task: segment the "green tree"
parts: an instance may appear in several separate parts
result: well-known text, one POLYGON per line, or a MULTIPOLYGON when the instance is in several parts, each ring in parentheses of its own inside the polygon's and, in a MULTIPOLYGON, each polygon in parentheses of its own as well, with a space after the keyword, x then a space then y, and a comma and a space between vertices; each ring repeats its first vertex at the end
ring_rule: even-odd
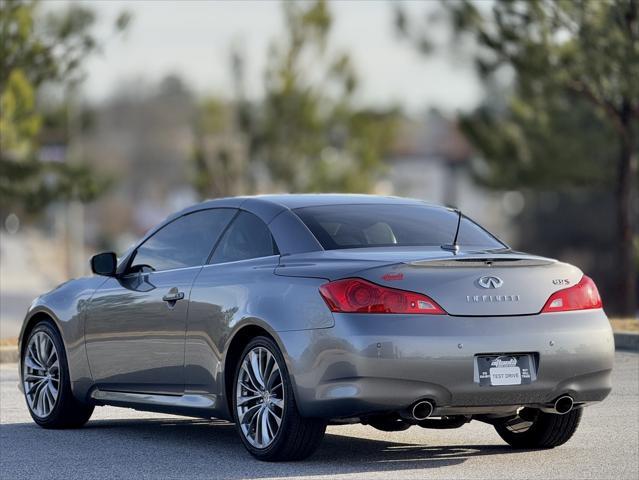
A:
POLYGON ((282 187, 297 191, 318 191, 327 190, 357 192, 369 191, 382 167, 382 156, 393 136, 394 112, 379 113, 356 108, 353 104, 353 97, 357 89, 358 81, 348 54, 335 52, 328 48, 332 19, 326 1, 321 0, 311 3, 283 2, 285 21, 285 42, 271 45, 265 78, 265 100, 252 129, 251 156, 266 163, 274 181, 282 187))
POLYGON ((214 98, 207 98, 201 102, 197 109, 194 130, 195 143, 191 159, 193 173, 192 178, 192 184, 200 199, 238 195, 245 194, 248 170, 247 149, 245 139, 240 130, 234 121, 233 107, 230 103, 214 98))
MULTIPOLYGON (((639 86, 639 2, 635 0, 522 0, 495 1, 490 4, 462 1, 443 2, 441 12, 452 27, 457 44, 470 47, 481 77, 492 83, 504 70, 514 75, 514 86, 505 111, 501 112, 487 104, 462 120, 464 129, 487 162, 488 168, 481 176, 488 183, 497 187, 561 188, 569 185, 614 186, 616 201, 618 273, 620 279, 619 302, 623 314, 634 315, 637 307, 636 282, 637 274, 633 241, 637 218, 633 205, 638 176, 639 86)), ((410 22, 400 9, 396 20, 400 29, 424 47, 425 29, 410 22)))
MULTIPOLYGON (((62 11, 44 15, 37 1, 2 0, 0 7, 0 193, 4 207, 25 207, 30 210, 38 210, 52 201, 62 198, 75 198, 87 201, 96 195, 101 185, 87 166, 82 164, 41 162, 38 156, 40 135, 45 113, 38 105, 38 91, 44 84, 55 85, 72 89, 82 78, 82 65, 87 56, 99 51, 100 46, 92 32, 95 21, 94 12, 89 8, 72 4, 62 11)), ((128 14, 122 14, 116 21, 116 30, 125 28, 129 20, 128 14)))

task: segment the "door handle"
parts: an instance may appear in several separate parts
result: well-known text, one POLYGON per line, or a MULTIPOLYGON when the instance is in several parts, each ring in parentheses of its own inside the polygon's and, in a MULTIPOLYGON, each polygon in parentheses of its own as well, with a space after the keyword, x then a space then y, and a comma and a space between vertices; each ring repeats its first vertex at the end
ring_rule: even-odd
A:
POLYGON ((162 297, 163 301, 171 303, 171 302, 174 303, 184 298, 184 293, 182 292, 177 291, 173 291, 168 293, 162 297))

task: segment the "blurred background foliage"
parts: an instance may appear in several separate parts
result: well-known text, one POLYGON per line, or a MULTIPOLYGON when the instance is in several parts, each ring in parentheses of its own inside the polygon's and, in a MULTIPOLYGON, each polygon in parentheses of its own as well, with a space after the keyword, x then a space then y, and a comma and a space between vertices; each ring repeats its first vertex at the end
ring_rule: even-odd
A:
MULTIPOLYGON (((400 7, 395 15, 398 29, 423 51, 429 52, 437 40, 429 38, 424 32, 433 21, 450 23, 453 41, 469 45, 467 54, 473 59, 482 78, 488 85, 494 86, 500 73, 510 75, 511 93, 497 109, 489 99, 475 111, 461 116, 461 129, 481 154, 485 163, 475 172, 479 181, 493 188, 528 188, 540 191, 554 190, 564 193, 564 203, 571 201, 566 189, 576 188, 610 208, 610 199, 603 198, 602 192, 613 191, 612 208, 600 209, 604 226, 608 216, 614 216, 617 224, 610 230, 618 278, 619 308, 628 315, 634 314, 637 306, 637 255, 635 235, 637 226, 636 187, 639 171, 638 162, 639 104, 639 3, 635 0, 597 1, 528 0, 496 1, 490 7, 468 0, 442 3, 442 9, 420 26, 412 24, 400 7)), ((601 226, 589 221, 591 231, 601 226)), ((541 224, 541 231, 547 232, 547 225, 541 224)), ((590 232, 581 232, 586 240, 590 232)))
MULTIPOLYGON (((443 112, 428 106, 362 101, 361 91, 368 81, 349 47, 336 40, 336 4, 325 0, 279 2, 281 30, 264 45, 262 62, 248 55, 241 40, 232 43, 225 58, 214 59, 227 73, 233 88, 222 93, 216 84, 196 91, 180 70, 158 79, 143 75, 121 80, 103 100, 89 101, 82 90, 89 66, 114 41, 127 42, 127 32, 136 30, 136 16, 123 10, 107 20, 100 17, 104 5, 72 1, 53 4, 27 0, 0 0, 0 216, 4 224, 1 249, 3 297, 1 319, 15 314, 5 309, 72 275, 84 274, 89 253, 103 249, 124 250, 132 241, 171 212, 204 198, 274 192, 362 192, 411 196, 458 207, 518 248, 575 262, 598 282, 609 311, 633 317, 637 313, 639 251, 637 183, 639 122, 639 10, 637 0, 550 0, 387 2, 389 32, 398 33, 394 48, 415 52, 414 62, 443 58, 452 63, 474 65, 481 98, 473 108, 443 112), (248 84, 260 84, 260 96, 250 95, 248 84), (259 79, 250 73, 256 62, 263 66, 259 79), (33 266, 31 276, 21 274, 26 262, 33 266)), ((387 52, 371 50, 368 57, 383 65, 387 52)), ((363 24, 348 26, 363 35, 372 35, 363 24)), ((363 1, 357 8, 372 8, 363 1)), ((426 90, 431 79, 422 79, 426 90)))
MULTIPOLYGON (((2 41, 0 43, 0 103, 1 107, 0 128, 0 194, 4 208, 23 209, 29 212, 37 211, 54 201, 64 198, 76 198, 83 201, 92 200, 106 186, 106 182, 95 177, 88 165, 75 162, 43 162, 38 156, 39 142, 43 124, 64 134, 74 127, 63 102, 46 108, 36 102, 36 95, 44 84, 54 85, 61 89, 70 88, 82 79, 82 64, 85 58, 100 49, 100 44, 91 32, 96 17, 91 9, 70 4, 63 12, 38 17, 37 3, 12 0, 3 0, 0 15, 2 41)), ((116 22, 116 30, 124 29, 129 21, 124 13, 116 22)))
POLYGON ((260 178, 241 178, 248 170, 261 172, 268 171, 272 189, 295 192, 324 191, 370 192, 383 167, 382 158, 393 137, 393 128, 398 112, 394 110, 378 111, 359 108, 352 104, 359 82, 348 54, 343 51, 331 56, 326 47, 330 40, 332 18, 325 0, 314 3, 283 2, 285 29, 284 41, 270 45, 264 81, 265 95, 259 105, 248 103, 242 89, 244 60, 239 52, 233 52, 232 67, 236 88, 234 101, 231 107, 212 99, 205 101, 201 108, 196 128, 198 139, 193 158, 196 171, 194 179, 198 193, 203 197, 230 195, 259 185, 260 178), (223 137, 211 148, 207 148, 203 139, 207 135, 219 136, 223 137), (239 189, 232 186, 243 180, 239 189), (262 167, 254 170, 255 163, 262 167))

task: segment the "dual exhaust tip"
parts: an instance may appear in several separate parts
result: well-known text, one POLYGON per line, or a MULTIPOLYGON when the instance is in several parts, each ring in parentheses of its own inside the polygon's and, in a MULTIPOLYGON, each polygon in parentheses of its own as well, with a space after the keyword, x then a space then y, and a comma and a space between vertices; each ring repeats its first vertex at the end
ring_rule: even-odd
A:
MULTIPOLYGON (((430 400, 422 400, 413 404, 409 411, 410 418, 414 420, 421 421, 425 420, 433 414, 435 406, 430 400)), ((569 413, 574 407, 574 399, 569 395, 562 395, 555 400, 550 407, 545 410, 551 413, 562 415, 569 413)))
POLYGON ((553 413, 561 415, 569 413, 573 409, 574 405, 574 401, 572 397, 568 395, 564 395, 557 398, 554 403, 552 407, 553 413))
POLYGON ((562 415, 566 414, 573 410, 575 406, 574 399, 569 395, 562 395, 554 400, 554 401, 547 404, 539 407, 540 410, 544 412, 553 414, 562 415))
POLYGON ((431 401, 427 400, 423 400, 415 403, 410 410, 411 417, 416 420, 419 421, 425 420, 432 415, 434 409, 434 405, 431 401))

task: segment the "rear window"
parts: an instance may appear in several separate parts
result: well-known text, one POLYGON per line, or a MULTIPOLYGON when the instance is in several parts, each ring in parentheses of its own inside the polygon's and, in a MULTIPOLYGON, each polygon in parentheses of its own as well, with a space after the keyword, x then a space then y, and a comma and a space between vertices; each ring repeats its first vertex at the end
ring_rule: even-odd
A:
MULTIPOLYGON (((386 205, 356 204, 354 205, 336 205, 300 208, 293 210, 310 230, 325 250, 352 248, 395 246, 439 246, 453 243, 458 219, 458 213, 444 208, 424 205, 386 205)), ((458 238, 458 243, 461 247, 481 249, 501 249, 507 247, 481 227, 466 217, 462 216, 458 238)))

